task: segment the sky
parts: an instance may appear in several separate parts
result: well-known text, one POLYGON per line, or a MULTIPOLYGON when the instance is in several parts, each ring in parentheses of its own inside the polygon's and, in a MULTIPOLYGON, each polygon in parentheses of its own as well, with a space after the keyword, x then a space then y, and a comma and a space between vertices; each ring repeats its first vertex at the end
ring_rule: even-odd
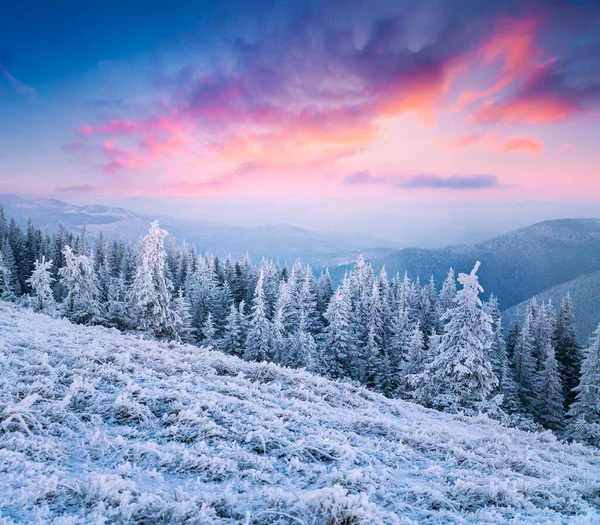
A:
POLYGON ((144 211, 246 224, 285 222, 308 226, 349 227, 385 234, 416 221, 443 236, 443 226, 468 233, 561 216, 600 215, 600 3, 596 1, 377 1, 256 1, 32 2, 25 0, 0 5, 0 193, 50 196, 71 202, 119 204, 144 211))

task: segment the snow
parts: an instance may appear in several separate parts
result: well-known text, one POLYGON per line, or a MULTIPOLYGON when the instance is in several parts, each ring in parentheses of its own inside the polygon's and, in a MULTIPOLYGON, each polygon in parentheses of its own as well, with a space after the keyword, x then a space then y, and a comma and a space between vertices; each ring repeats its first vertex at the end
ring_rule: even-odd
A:
POLYGON ((600 521, 600 449, 559 442, 551 432, 531 433, 505 428, 485 417, 452 416, 383 396, 349 384, 333 382, 299 370, 291 370, 264 363, 251 363, 213 351, 176 343, 160 343, 120 334, 116 329, 78 326, 0 301, 0 523, 140 523, 259 524, 550 523, 592 524, 600 521))

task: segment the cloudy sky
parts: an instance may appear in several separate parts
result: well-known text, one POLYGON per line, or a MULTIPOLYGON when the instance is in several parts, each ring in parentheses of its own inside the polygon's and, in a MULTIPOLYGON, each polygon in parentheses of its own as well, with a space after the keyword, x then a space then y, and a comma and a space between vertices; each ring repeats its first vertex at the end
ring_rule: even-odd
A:
POLYGON ((593 1, 343 1, 261 1, 27 2, 4 2, 0 10, 0 193, 47 195, 75 202, 118 203, 186 215, 238 222, 281 222, 371 225, 413 217, 436 228, 445 223, 462 229, 487 209, 494 209, 493 220, 525 220, 594 213, 600 200, 600 3, 593 1))

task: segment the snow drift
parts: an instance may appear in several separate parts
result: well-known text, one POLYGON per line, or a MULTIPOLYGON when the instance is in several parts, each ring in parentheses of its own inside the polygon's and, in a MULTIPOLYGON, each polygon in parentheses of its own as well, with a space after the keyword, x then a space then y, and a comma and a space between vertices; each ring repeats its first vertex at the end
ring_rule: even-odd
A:
POLYGON ((484 417, 470 418, 446 415, 349 385, 268 364, 251 363, 194 346, 146 341, 105 328, 77 326, 0 302, 0 523, 164 523, 249 524, 506 523, 597 523, 600 519, 600 450, 561 443, 549 432, 539 434, 507 429, 484 417))

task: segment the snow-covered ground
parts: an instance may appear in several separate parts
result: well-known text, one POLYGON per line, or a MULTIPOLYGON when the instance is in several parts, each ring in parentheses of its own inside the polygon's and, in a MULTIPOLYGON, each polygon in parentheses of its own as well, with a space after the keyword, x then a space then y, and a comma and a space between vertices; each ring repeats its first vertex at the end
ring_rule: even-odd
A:
POLYGON ((503 428, 493 421, 449 416, 345 384, 332 382, 309 374, 265 364, 255 364, 192 346, 145 341, 104 328, 77 326, 0 303, 0 523, 167 523, 324 524, 431 523, 600 523, 600 451, 579 445, 563 445, 549 432, 538 434, 503 428))

